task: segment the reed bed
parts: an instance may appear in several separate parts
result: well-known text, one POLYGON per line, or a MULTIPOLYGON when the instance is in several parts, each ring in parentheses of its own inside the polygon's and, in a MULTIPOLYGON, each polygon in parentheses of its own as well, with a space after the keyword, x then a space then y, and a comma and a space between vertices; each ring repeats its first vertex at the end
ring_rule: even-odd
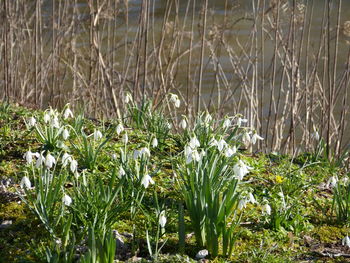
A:
POLYGON ((255 0, 240 2, 249 10, 242 13, 242 7, 228 0, 224 0, 219 16, 215 6, 211 1, 145 0, 136 5, 129 1, 97 0, 79 1, 1 0, 0 52, 1 100, 42 108, 49 106, 61 108, 68 102, 75 108, 82 107, 93 117, 121 118, 125 94, 130 91, 134 101, 141 102, 147 97, 153 98, 155 108, 164 103, 168 103, 168 114, 173 117, 175 127, 184 113, 190 121, 200 111, 209 111, 220 119, 226 114, 242 113, 266 140, 258 143, 257 150, 286 152, 296 154, 314 147, 314 138, 317 134, 325 140, 329 157, 343 153, 349 145, 349 137, 346 132, 349 126, 348 92, 350 77, 349 21, 345 21, 344 0, 318 1, 255 0), (181 111, 171 111, 168 101, 170 92, 178 94, 185 104, 181 111), (163 14, 156 13, 156 5, 162 5, 163 14), (249 34, 242 33, 242 28, 249 28, 249 34))

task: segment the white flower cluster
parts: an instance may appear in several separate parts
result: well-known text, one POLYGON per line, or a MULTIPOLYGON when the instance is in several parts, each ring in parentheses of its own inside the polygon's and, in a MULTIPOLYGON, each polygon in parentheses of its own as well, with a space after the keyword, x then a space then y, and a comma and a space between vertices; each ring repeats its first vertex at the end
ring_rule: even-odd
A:
POLYGON ((245 193, 241 194, 243 195, 238 204, 238 209, 240 210, 244 208, 246 208, 247 204, 250 203, 255 204, 257 203, 254 196, 251 192, 247 192, 249 193, 245 193))
POLYGON ((190 140, 189 144, 185 146, 184 152, 186 160, 186 164, 188 164, 194 161, 198 162, 205 154, 206 153, 202 150, 200 154, 198 151, 199 146, 200 148, 200 143, 195 135, 190 140))
POLYGON ((138 150, 135 150, 133 153, 133 159, 135 160, 139 158, 142 158, 143 156, 145 157, 149 157, 151 156, 150 151, 147 147, 144 147, 138 150))
POLYGON ((215 138, 212 138, 209 143, 209 146, 214 147, 212 146, 216 146, 220 152, 223 152, 226 157, 230 157, 236 153, 237 151, 237 147, 235 146, 230 147, 224 139, 220 139, 218 142, 215 138))
POLYGON ((170 96, 170 102, 172 102, 176 108, 179 108, 181 103, 180 98, 179 100, 178 95, 174 94, 171 93, 170 96))

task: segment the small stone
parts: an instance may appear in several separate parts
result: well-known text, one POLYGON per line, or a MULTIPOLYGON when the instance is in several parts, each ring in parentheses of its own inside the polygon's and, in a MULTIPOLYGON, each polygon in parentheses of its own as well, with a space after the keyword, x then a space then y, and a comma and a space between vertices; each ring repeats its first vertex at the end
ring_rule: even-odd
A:
POLYGON ((116 250, 118 255, 122 255, 126 253, 127 251, 127 246, 124 241, 123 238, 124 237, 120 234, 119 234, 117 230, 113 230, 113 235, 116 241, 116 250))
POLYGON ((208 256, 209 253, 208 250, 204 249, 202 250, 200 250, 196 255, 196 259, 201 260, 199 259, 203 259, 207 256, 208 256))
POLYGON ((0 225, 0 229, 5 229, 11 226, 12 224, 12 220, 4 220, 0 225))

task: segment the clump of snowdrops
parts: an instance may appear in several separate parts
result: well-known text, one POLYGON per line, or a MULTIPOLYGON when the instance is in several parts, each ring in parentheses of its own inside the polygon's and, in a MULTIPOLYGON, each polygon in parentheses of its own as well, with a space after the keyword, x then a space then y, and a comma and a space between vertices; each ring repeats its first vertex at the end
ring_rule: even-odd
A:
MULTIPOLYGON (((152 164, 152 149, 165 147, 171 128, 170 121, 164 117, 163 110, 152 112, 152 102, 145 100, 138 106, 126 95, 129 125, 144 129, 149 133, 148 140, 131 145, 129 141, 128 131, 121 120, 106 128, 86 127, 82 115, 74 117, 68 105, 61 112, 51 109, 44 112, 43 116, 34 116, 25 121, 29 130, 33 131, 41 145, 39 152, 27 151, 24 156, 28 165, 27 175, 22 178, 21 185, 26 191, 23 199, 41 221, 54 241, 46 253, 48 258, 57 258, 68 263, 76 245, 89 240, 88 253, 82 259, 105 257, 111 258, 111 231, 120 219, 121 215, 128 211, 133 231, 132 252, 137 253, 138 249, 137 238, 141 237, 136 225, 136 218, 143 213, 148 219, 147 226, 156 225, 156 231, 146 230, 147 245, 150 256, 156 260, 165 242, 161 241, 166 235, 166 207, 159 205, 156 188, 157 184, 155 178, 160 168, 152 164), (108 160, 102 160, 103 153, 114 138, 120 143, 108 160), (151 207, 144 204, 144 197, 153 191, 151 207), (101 173, 99 168, 102 161, 105 172, 101 173)), ((198 245, 207 248, 212 256, 217 256, 220 250, 225 257, 231 255, 237 234, 236 229, 247 203, 257 203, 251 189, 247 190, 244 185, 245 178, 252 169, 245 161, 239 149, 255 143, 262 139, 248 124, 246 119, 239 115, 216 121, 206 112, 198 116, 192 125, 186 117, 180 120, 178 129, 182 131, 183 151, 175 153, 172 160, 178 160, 173 163, 181 196, 191 220, 198 245)), ((175 109, 181 105, 177 95, 171 94, 169 100, 175 109)))

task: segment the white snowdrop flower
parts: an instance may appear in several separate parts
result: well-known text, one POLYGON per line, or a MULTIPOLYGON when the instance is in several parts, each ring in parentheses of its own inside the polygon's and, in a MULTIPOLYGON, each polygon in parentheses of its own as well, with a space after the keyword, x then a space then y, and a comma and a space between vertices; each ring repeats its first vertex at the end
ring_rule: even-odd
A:
POLYGON ((126 93, 125 98, 124 96, 124 100, 125 104, 127 104, 133 100, 132 97, 133 96, 129 93, 126 93))
POLYGON ((72 159, 71 155, 67 154, 69 153, 64 153, 61 160, 62 162, 62 166, 65 167, 69 164, 67 163, 72 161, 72 159))
POLYGON ((38 153, 36 164, 36 168, 38 168, 42 166, 45 162, 45 158, 41 152, 39 155, 38 153))
POLYGON ((148 188, 149 184, 153 184, 155 183, 151 177, 147 174, 142 178, 141 183, 145 188, 148 188))
POLYGON ((311 138, 315 140, 315 141, 319 141, 320 139, 320 135, 318 131, 314 126, 313 129, 313 133, 311 134, 311 138))
POLYGON ((248 198, 249 202, 251 202, 253 204, 257 203, 255 198, 253 194, 250 192, 249 191, 248 198))
POLYGON ((187 123, 185 119, 182 119, 180 123, 180 127, 185 130, 187 127, 187 123))
POLYGON ((227 144, 225 140, 221 139, 220 141, 219 139, 217 146, 219 151, 221 152, 224 148, 225 146, 226 148, 227 144))
POLYGON ((66 194, 65 194, 62 199, 62 201, 66 206, 70 206, 72 202, 72 200, 70 196, 66 194))
POLYGON ((223 128, 225 129, 231 126, 231 120, 228 118, 226 118, 223 124, 223 128))
POLYGON ((247 123, 248 121, 249 120, 239 117, 237 121, 237 126, 240 127, 241 127, 242 123, 247 123))
POLYGON ((186 159, 186 164, 188 164, 192 162, 193 158, 192 157, 192 153, 188 153, 190 154, 185 155, 186 159))
POLYGON ((31 164, 33 160, 33 154, 30 150, 26 152, 23 157, 24 157, 27 162, 27 164, 31 164))
POLYGON ((192 148, 188 145, 186 145, 184 149, 184 155, 186 156, 192 153, 192 148))
POLYGON ((338 180, 337 176, 333 176, 331 177, 330 177, 326 184, 326 187, 329 188, 334 188, 337 184, 338 180))
POLYGON ((202 149, 199 155, 199 159, 202 159, 205 155, 206 157, 206 152, 202 149))
POLYGON ((51 121, 50 125, 55 128, 59 129, 60 127, 59 121, 57 116, 53 116, 55 117, 51 119, 51 121))
POLYGON ((151 143, 151 146, 154 148, 158 146, 158 141, 156 137, 154 137, 151 143))
POLYGON ((113 160, 117 160, 117 156, 114 152, 114 154, 111 155, 113 156, 111 156, 113 160))
POLYGON ((192 151, 192 156, 193 160, 197 161, 197 162, 201 160, 201 155, 197 152, 199 151, 196 150, 192 151))
POLYGON ((265 215, 271 215, 271 206, 267 203, 265 203, 262 207, 262 214, 265 215))
POLYGON ((124 133, 122 140, 125 145, 128 143, 128 137, 127 133, 124 133))
POLYGON ((20 187, 23 189, 24 187, 28 189, 32 188, 31 187, 31 183, 28 177, 26 176, 24 176, 21 181, 20 183, 20 187))
POLYGON ((218 146, 218 141, 214 138, 212 138, 209 142, 209 146, 212 146, 210 147, 214 146, 218 146))
POLYGON ((120 167, 119 169, 118 176, 120 179, 126 174, 125 169, 124 171, 123 167, 120 167))
POLYGON ((141 155, 140 151, 136 150, 134 150, 133 155, 133 159, 135 160, 141 155))
POLYGON ((165 211, 163 211, 165 210, 161 211, 159 218, 159 223, 162 228, 164 228, 166 224, 167 220, 166 216, 165 215, 165 211))
POLYGON ((170 100, 174 105, 177 109, 178 107, 179 109, 181 102, 177 95, 176 94, 172 94, 171 92, 170 96, 170 100))
POLYGON ((254 144, 258 141, 256 140, 264 140, 264 138, 260 136, 256 133, 254 133, 251 139, 252 144, 254 144))
POLYGON ((72 173, 75 173, 77 171, 78 165, 77 161, 73 159, 72 159, 70 163, 70 169, 72 173))
POLYGON ((172 125, 168 122, 166 122, 167 128, 170 129, 172 128, 172 125))
POLYGON ((46 157, 45 160, 45 166, 50 169, 52 168, 53 164, 57 163, 56 162, 55 158, 49 153, 46 157))
POLYGON ((177 99, 174 104, 175 107, 178 108, 179 108, 181 103, 179 99, 177 99))
POLYGON ((50 114, 47 112, 44 114, 44 122, 47 123, 51 120, 50 114))
POLYGON ((350 239, 347 234, 342 240, 342 245, 345 246, 350 247, 350 239))
POLYGON ((250 137, 249 132, 245 132, 242 137, 242 142, 245 144, 247 144, 251 142, 251 138, 250 137))
POLYGON ((29 127, 32 127, 36 125, 36 119, 34 117, 30 117, 27 122, 29 127))
POLYGON ((207 113, 204 120, 205 123, 208 124, 212 121, 212 116, 208 113, 207 113))
POLYGON ((142 148, 140 151, 141 155, 143 155, 147 157, 150 157, 151 153, 150 155, 150 150, 146 147, 142 148))
POLYGON ((198 147, 200 147, 200 143, 196 137, 197 136, 195 136, 191 138, 189 145, 192 149, 194 149, 198 147))
POLYGON ((99 140, 103 137, 102 133, 98 130, 95 129, 93 134, 94 138, 94 140, 99 140))
POLYGON ((118 135, 125 130, 124 129, 124 128, 122 124, 120 123, 119 123, 116 128, 116 131, 118 135))
POLYGON ((247 202, 248 202, 246 198, 244 198, 240 200, 238 204, 238 209, 240 210, 244 208, 246 208, 247 202))
POLYGON ((64 140, 67 140, 69 136, 69 131, 65 128, 62 133, 62 136, 64 140))
POLYGON ((69 118, 69 117, 73 118, 73 114, 69 107, 67 107, 64 112, 63 115, 63 117, 65 120, 69 118))
POLYGON ((238 180, 243 180, 243 177, 247 174, 249 173, 249 169, 251 169, 250 167, 245 164, 242 160, 239 160, 234 166, 233 168, 234 172, 235 175, 238 180))
POLYGON ((225 150, 224 155, 228 158, 232 156, 236 152, 234 148, 235 147, 234 145, 231 149, 231 147, 227 147, 225 150))

